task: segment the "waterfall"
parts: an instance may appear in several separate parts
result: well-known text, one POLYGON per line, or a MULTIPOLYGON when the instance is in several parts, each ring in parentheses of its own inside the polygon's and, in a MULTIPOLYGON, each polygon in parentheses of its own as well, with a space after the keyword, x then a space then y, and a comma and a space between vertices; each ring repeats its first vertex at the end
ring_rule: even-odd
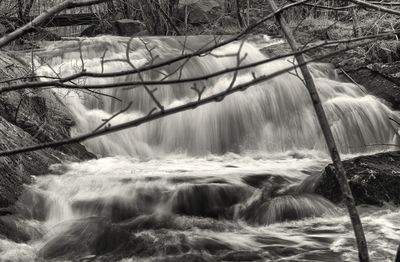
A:
MULTIPOLYGON (((293 71, 254 86, 243 92, 234 94, 226 98, 223 102, 211 104, 171 116, 128 130, 88 141, 85 144, 95 153, 103 156, 116 155, 151 156, 176 152, 200 155, 215 153, 258 151, 269 153, 285 152, 292 150, 309 150, 324 151, 325 143, 307 91, 299 77, 293 71)), ((334 136, 342 153, 355 153, 369 151, 368 145, 393 143, 395 139, 395 132, 388 118, 392 113, 390 108, 355 84, 341 82, 330 65, 313 63, 310 68, 329 119, 334 136)), ((128 38, 105 36, 90 39, 83 39, 80 53, 78 41, 67 41, 54 44, 45 51, 39 54, 45 62, 38 70, 40 74, 52 75, 54 71, 59 72, 62 77, 81 71, 81 64, 84 60, 85 69, 94 72, 117 72, 131 68, 125 61, 128 38)), ((168 80, 205 75, 237 66, 237 58, 234 54, 240 52, 243 65, 256 62, 267 58, 259 50, 259 45, 253 41, 235 42, 219 48, 204 56, 198 56, 143 73, 111 78, 86 78, 79 83, 93 85, 127 81, 152 80, 162 80, 166 75, 168 80)), ((92 131, 106 119, 132 102, 131 110, 116 117, 110 124, 120 123, 145 115, 156 106, 142 86, 135 88, 115 88, 100 91, 113 98, 86 93, 64 94, 68 99, 67 103, 77 121, 77 133, 84 133, 92 131)), ((186 37, 149 37, 131 40, 129 57, 136 67, 167 60, 183 53, 192 52, 210 44, 211 37, 204 36, 186 37)), ((198 95, 191 88, 194 83, 180 83, 182 84, 150 86, 158 89, 154 94, 158 101, 167 108, 196 100, 198 95)), ((290 57, 238 72, 236 84, 251 81, 253 74, 257 76, 267 75, 290 66, 294 59, 290 57)), ((233 73, 196 82, 198 87, 205 87, 204 97, 226 89, 232 81, 233 73)))
MULTIPOLYGON (((6 238, 0 238, 0 261, 255 261, 356 261, 357 254, 349 220, 342 208, 313 192, 316 176, 328 163, 324 141, 308 93, 295 70, 227 97, 221 102, 212 103, 119 132, 85 141, 85 145, 101 157, 89 161, 57 164, 50 167, 49 173, 34 178, 35 182, 27 186, 13 208, 14 214, 0 217, 0 225, 11 228, 6 238)), ((385 149, 382 144, 397 143, 395 130, 388 119, 394 112, 380 100, 367 94, 363 87, 340 81, 333 68, 327 64, 313 63, 310 67, 337 142, 342 153, 354 154, 385 149)), ((67 76, 85 69, 91 72, 118 72, 131 68, 125 61, 128 38, 104 36, 88 39, 53 42, 36 54, 37 74, 47 81, 46 76, 67 76)), ((113 125, 147 115, 156 105, 142 87, 126 86, 122 88, 72 91, 52 88, 70 110, 76 122, 74 135, 90 132, 131 103, 131 107, 108 122, 113 125)), ((243 65, 266 59, 260 48, 273 42, 267 39, 231 43, 202 56, 198 56, 143 73, 116 77, 79 79, 74 82, 83 85, 97 85, 130 81, 190 78, 217 72, 238 65, 238 50, 243 65)), ((167 60, 183 53, 188 53, 213 43, 215 39, 209 36, 189 37, 148 37, 132 40, 128 55, 135 67, 167 60)), ((394 255, 400 229, 398 208, 361 211, 373 260, 379 261, 394 255)), ((198 99, 192 83, 148 86, 166 109, 198 99)), ((238 72, 236 84, 248 82, 255 76, 267 75, 292 65, 294 59, 290 57, 238 72)), ((198 88, 205 88, 203 98, 224 90, 231 84, 234 73, 195 82, 198 88)))

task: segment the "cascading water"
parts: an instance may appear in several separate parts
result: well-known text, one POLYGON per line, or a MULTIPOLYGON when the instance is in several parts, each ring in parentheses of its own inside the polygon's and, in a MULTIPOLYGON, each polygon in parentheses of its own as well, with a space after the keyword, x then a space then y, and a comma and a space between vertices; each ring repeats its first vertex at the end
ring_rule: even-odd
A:
MULTIPOLYGON (((319 172, 328 162, 323 138, 307 92, 296 72, 292 71, 225 98, 222 102, 210 104, 148 123, 138 127, 87 141, 84 145, 101 158, 81 163, 69 163, 53 166, 49 174, 36 178, 35 184, 28 186, 16 206, 15 223, 25 241, 0 239, 0 261, 30 261, 37 259, 84 261, 352 261, 356 256, 351 227, 344 211, 327 200, 311 193, 303 186, 292 189, 311 174, 319 172)), ((389 107, 357 85, 340 82, 330 65, 312 63, 310 67, 341 152, 349 155, 387 149, 383 146, 372 147, 368 145, 397 143, 396 132, 389 120, 389 116, 396 117, 389 107)), ((104 36, 85 40, 80 44, 74 40, 57 42, 38 54, 38 74, 66 76, 82 70, 82 60, 86 70, 93 72, 117 72, 131 68, 125 63, 128 38, 104 36)), ((109 124, 114 125, 148 114, 156 106, 142 86, 97 90, 108 96, 85 92, 57 91, 76 119, 76 134, 93 131, 106 119, 132 103, 129 110, 115 117, 109 124)), ((267 58, 259 51, 260 42, 234 42, 204 55, 136 75, 105 78, 86 78, 78 84, 95 85, 129 81, 183 79, 205 75, 237 66, 237 51, 243 58, 242 65, 256 62, 267 58)), ((192 52, 212 42, 210 37, 173 38, 169 37, 150 37, 131 41, 129 56, 135 67, 166 60, 184 53, 192 52)), ((400 224, 395 218, 399 210, 370 210, 362 215, 367 227, 367 239, 376 239, 370 243, 373 259, 382 261, 392 260, 396 247, 396 236, 400 231, 400 224)), ((150 86, 159 102, 167 109, 198 98, 191 82, 172 85, 150 86)), ((237 76, 236 84, 247 82, 257 76, 269 74, 290 66, 293 58, 288 58, 240 71, 237 76)), ((205 87, 203 98, 227 88, 235 75, 232 73, 195 82, 198 88, 205 87)))
MULTIPOLYGON (((272 153, 306 149, 324 151, 324 142, 307 92, 302 82, 291 72, 248 89, 245 94, 239 93, 228 97, 221 103, 215 103, 153 122, 128 131, 93 140, 87 143, 90 149, 101 156, 112 155, 154 156, 158 153, 184 152, 197 155, 211 153, 242 152, 248 150, 258 150, 263 152, 272 153)), ((384 143, 394 143, 395 133, 388 118, 391 113, 390 109, 356 85, 338 82, 331 68, 327 65, 316 64, 311 67, 313 74, 330 121, 334 135, 343 153, 366 152, 366 145, 384 143)), ((240 52, 240 56, 244 58, 242 65, 256 62, 266 58, 255 45, 246 42, 241 49, 241 43, 237 42, 217 49, 209 55, 195 58, 144 73, 104 79, 89 78, 84 81, 89 85, 146 80, 160 80, 168 76, 165 80, 184 79, 205 75, 237 66, 237 57, 231 55, 240 52)), ((83 100, 77 96, 72 97, 68 103, 78 121, 78 133, 90 132, 98 126, 102 119, 106 119, 132 102, 132 110, 117 117, 114 123, 122 122, 145 115, 156 105, 141 86, 134 89, 115 88, 102 91, 108 95, 122 99, 118 101, 109 97, 96 97, 91 94, 85 95, 83 100)), ((204 37, 193 37, 188 39, 158 38, 135 39, 131 44, 130 58, 136 67, 151 63, 153 58, 154 63, 178 56, 182 53, 184 42, 187 52, 199 49, 211 40, 204 37), (142 42, 147 43, 147 50, 142 42)), ((97 72, 116 72, 130 68, 126 62, 120 61, 105 62, 101 67, 102 61, 126 59, 127 39, 103 37, 83 41, 82 56, 87 70, 97 72), (107 55, 102 59, 105 51, 107 55)), ((47 63, 64 77, 81 70, 80 54, 76 49, 80 46, 75 42, 56 47, 47 54, 47 63)), ((166 109, 198 98, 197 93, 191 89, 192 83, 150 86, 157 89, 154 95, 166 109)), ((241 71, 237 78, 236 84, 251 81, 253 72, 256 76, 267 75, 290 66, 290 59, 277 61, 241 71)), ((232 80, 233 74, 227 74, 219 77, 197 82, 197 87, 206 87, 203 97, 227 88, 232 80)), ((47 66, 38 70, 46 75, 53 74, 47 66)))

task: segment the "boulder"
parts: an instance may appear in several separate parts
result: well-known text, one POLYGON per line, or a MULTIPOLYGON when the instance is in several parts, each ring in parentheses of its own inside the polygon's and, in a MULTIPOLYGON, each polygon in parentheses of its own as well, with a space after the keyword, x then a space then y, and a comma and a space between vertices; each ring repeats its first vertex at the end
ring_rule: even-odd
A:
POLYGON ((81 36, 86 37, 94 37, 98 35, 105 35, 130 36, 134 36, 140 33, 142 35, 148 35, 143 33, 146 28, 144 24, 140 20, 124 19, 120 19, 113 22, 98 24, 100 25, 92 25, 86 28, 81 32, 81 36))
POLYGON ((116 35, 116 32, 115 27, 114 27, 108 23, 100 23, 102 24, 92 25, 91 25, 87 27, 81 32, 80 36, 83 37, 94 37, 98 35, 106 35, 104 34, 116 35))
POLYGON ((179 2, 178 9, 178 15, 181 21, 186 21, 186 16, 188 24, 196 24, 209 23, 214 17, 216 11, 221 8, 221 3, 215 0, 183 0, 179 2))
POLYGON ((118 253, 124 251, 130 243, 130 236, 128 232, 124 230, 119 226, 111 223, 103 218, 92 217, 76 221, 70 225, 65 225, 65 230, 51 237, 40 249, 38 253, 38 257, 44 259, 54 259, 58 261, 63 260, 77 260, 85 256, 94 255, 100 255, 112 252, 118 253))
MULTIPOLYGON (((16 148, 63 139, 68 139, 70 136, 70 128, 74 123, 68 109, 56 97, 51 91, 40 91, 26 89, 26 90, 3 93, 0 96, 0 151, 10 150, 16 148)), ((7 157, 0 157, 0 208, 6 208, 13 204, 17 199, 23 190, 23 185, 32 181, 31 175, 35 176, 46 174, 50 165, 66 160, 75 161, 86 159, 94 158, 95 156, 87 151, 82 145, 74 144, 53 149, 49 149, 15 155, 7 157)), ((22 59, 13 57, 7 53, 0 51, 0 80, 29 75, 29 67, 22 59)))
POLYGON ((146 28, 144 24, 141 22, 137 20, 127 19, 121 19, 116 21, 115 22, 115 26, 117 30, 118 35, 123 36, 131 36, 135 35, 140 32, 142 32, 146 28))
MULTIPOLYGON (((372 65, 368 68, 364 68, 348 73, 356 82, 365 87, 368 92, 373 95, 385 100, 390 103, 394 110, 400 110, 400 87, 395 78, 390 76, 391 74, 383 71, 383 66, 372 65)), ((400 67, 400 63, 397 63, 397 71, 400 67)))
POLYGON ((220 26, 225 27, 238 27, 238 23, 237 19, 236 19, 232 17, 227 15, 228 16, 225 16, 219 19, 218 21, 220 25, 220 26))
MULTIPOLYGON (((362 156, 343 161, 343 163, 355 201, 357 205, 364 204, 381 206, 386 203, 390 203, 396 205, 400 205, 400 196, 399 192, 400 184, 400 151, 389 152, 366 156, 362 156)), ((316 193, 321 195, 333 202, 338 204, 343 201, 341 190, 337 181, 335 173, 335 169, 331 163, 325 169, 318 179, 315 189, 316 193)))

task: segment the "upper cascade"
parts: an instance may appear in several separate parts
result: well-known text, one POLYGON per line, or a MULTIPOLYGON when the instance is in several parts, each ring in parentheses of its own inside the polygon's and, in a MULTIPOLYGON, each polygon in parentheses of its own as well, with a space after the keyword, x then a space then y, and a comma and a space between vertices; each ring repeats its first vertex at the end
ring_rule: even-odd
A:
MULTIPOLYGON (((279 153, 294 150, 306 150, 325 151, 326 146, 308 92, 295 69, 272 79, 253 86, 242 92, 228 96, 221 102, 213 103, 167 117, 127 130, 90 140, 85 143, 91 151, 102 156, 117 155, 152 156, 177 152, 198 155, 232 152, 260 151, 267 153, 279 153)), ((158 63, 212 45, 216 39, 211 36, 129 38, 105 36, 77 41, 59 41, 38 53, 38 75, 67 76, 82 70, 82 61, 86 71, 110 73, 133 69, 125 60, 128 55, 135 68, 158 63), (127 53, 127 45, 130 40, 130 47, 127 53)), ((384 144, 397 143, 396 131, 388 118, 394 114, 389 107, 357 85, 339 81, 334 69, 328 64, 313 63, 309 65, 341 153, 358 153, 385 148, 384 144)), ((75 117, 77 133, 86 133, 94 130, 106 119, 132 103, 130 109, 114 118, 109 124, 113 125, 144 116, 157 106, 142 86, 126 86, 116 88, 95 90, 105 95, 94 94, 92 90, 80 91, 58 90, 75 117)), ((98 85, 121 82, 177 80, 203 76, 236 66, 250 64, 267 58, 260 50, 260 43, 251 40, 244 42, 238 41, 223 46, 205 54, 140 73, 115 77, 79 79, 76 83, 84 85, 98 85)), ((199 81, 174 84, 149 86, 150 90, 157 89, 153 94, 166 109, 198 99, 198 95, 191 87, 205 88, 202 98, 228 88, 232 81, 234 72, 199 81)), ((293 66, 293 58, 289 57, 239 71, 235 84, 251 81, 255 77, 269 74, 293 66)))

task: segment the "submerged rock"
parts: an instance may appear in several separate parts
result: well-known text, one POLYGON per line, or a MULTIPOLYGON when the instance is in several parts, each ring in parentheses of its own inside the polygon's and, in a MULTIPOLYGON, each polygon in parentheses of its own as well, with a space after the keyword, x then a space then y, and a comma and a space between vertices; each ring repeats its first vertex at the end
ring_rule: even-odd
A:
POLYGON ((239 203, 248 197, 250 192, 249 192, 248 188, 241 186, 226 184, 221 184, 216 183, 212 184, 185 185, 178 188, 171 199, 172 213, 187 215, 220 218, 225 217, 230 217, 229 208, 239 203))
MULTIPOLYGON (((400 204, 400 196, 399 192, 400 184, 400 151, 357 157, 343 162, 352 192, 357 205, 363 204, 376 205, 381 206, 387 203, 398 205, 400 204)), ((335 170, 332 164, 326 167, 324 171, 320 176, 316 184, 315 192, 321 195, 335 203, 341 203, 343 199, 341 191, 335 175, 335 170)))
POLYGON ((74 223, 62 232, 49 239, 47 243, 39 250, 38 255, 40 258, 47 259, 75 259, 90 255, 100 255, 111 252, 117 252, 117 250, 125 250, 125 247, 130 243, 129 239, 130 237, 128 232, 127 232, 117 225, 112 224, 105 220, 105 219, 92 217, 92 218, 83 219, 74 223))
POLYGON ((285 195, 269 198, 264 195, 257 197, 252 201, 243 206, 239 212, 239 215, 250 224, 261 225, 266 225, 288 221, 294 221, 312 217, 319 217, 328 214, 335 214, 337 210, 333 204, 323 197, 313 194, 307 194, 285 195))

